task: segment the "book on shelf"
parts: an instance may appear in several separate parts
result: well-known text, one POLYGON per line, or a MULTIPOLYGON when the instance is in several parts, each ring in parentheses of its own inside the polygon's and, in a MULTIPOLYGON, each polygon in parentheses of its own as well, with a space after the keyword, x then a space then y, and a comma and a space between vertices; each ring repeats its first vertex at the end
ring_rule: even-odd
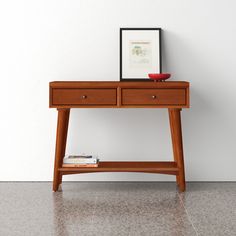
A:
POLYGON ((90 159, 82 158, 74 158, 76 159, 72 158, 64 158, 63 163, 68 164, 95 164, 99 161, 98 160, 97 158, 88 158, 90 159))
POLYGON ((69 164, 63 163, 62 167, 81 167, 79 168, 83 167, 87 167, 85 168, 90 167, 90 168, 93 167, 98 167, 98 163, 94 164, 69 164))
POLYGON ((77 159, 77 158, 81 159, 79 158, 93 158, 93 156, 91 155, 70 155, 66 157, 68 158, 77 159))
POLYGON ((64 157, 63 162, 63 167, 97 167, 98 165, 99 160, 96 156, 88 155, 73 155, 64 157))

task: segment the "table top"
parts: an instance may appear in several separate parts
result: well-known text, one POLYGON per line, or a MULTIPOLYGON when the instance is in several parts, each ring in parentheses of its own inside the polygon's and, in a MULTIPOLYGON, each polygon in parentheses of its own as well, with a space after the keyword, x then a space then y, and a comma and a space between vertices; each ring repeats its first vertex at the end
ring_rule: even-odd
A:
POLYGON ((118 87, 125 88, 123 87, 138 88, 188 88, 189 86, 189 82, 185 81, 169 81, 161 82, 149 81, 149 79, 146 83, 146 81, 126 81, 128 82, 120 81, 56 81, 50 82, 50 87, 53 88, 69 88, 86 87, 93 88, 91 87, 104 88, 114 88, 118 87))

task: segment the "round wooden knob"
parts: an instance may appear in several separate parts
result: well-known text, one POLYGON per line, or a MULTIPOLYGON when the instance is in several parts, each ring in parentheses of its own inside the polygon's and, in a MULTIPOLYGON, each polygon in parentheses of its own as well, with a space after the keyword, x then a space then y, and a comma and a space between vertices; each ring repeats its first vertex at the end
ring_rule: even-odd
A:
POLYGON ((152 99, 156 99, 156 95, 152 95, 152 99))
POLYGON ((88 96, 84 95, 83 94, 82 99, 86 99, 87 97, 88 96))

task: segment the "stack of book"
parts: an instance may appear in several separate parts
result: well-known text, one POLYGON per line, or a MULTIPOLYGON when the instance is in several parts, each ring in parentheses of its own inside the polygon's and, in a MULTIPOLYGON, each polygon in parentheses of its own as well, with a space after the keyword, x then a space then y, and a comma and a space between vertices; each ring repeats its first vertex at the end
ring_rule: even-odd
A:
POLYGON ((99 160, 98 158, 91 155, 69 155, 71 156, 64 157, 63 163, 63 167, 98 167, 99 160))

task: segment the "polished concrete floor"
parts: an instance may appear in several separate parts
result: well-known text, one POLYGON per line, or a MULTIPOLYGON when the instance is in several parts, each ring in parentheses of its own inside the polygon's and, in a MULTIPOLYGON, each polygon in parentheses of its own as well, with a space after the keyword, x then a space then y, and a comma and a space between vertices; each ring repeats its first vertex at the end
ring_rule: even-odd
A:
POLYGON ((0 182, 0 236, 40 236, 56 235, 103 236, 129 235, 132 236, 157 236, 155 235, 175 236, 190 235, 219 236, 236 235, 236 183, 187 183, 187 192, 179 194, 174 183, 146 183, 129 183, 125 182, 121 183, 102 182, 96 183, 86 182, 63 183, 63 191, 54 193, 51 190, 51 183, 26 182, 24 183, 10 183, 0 182))

